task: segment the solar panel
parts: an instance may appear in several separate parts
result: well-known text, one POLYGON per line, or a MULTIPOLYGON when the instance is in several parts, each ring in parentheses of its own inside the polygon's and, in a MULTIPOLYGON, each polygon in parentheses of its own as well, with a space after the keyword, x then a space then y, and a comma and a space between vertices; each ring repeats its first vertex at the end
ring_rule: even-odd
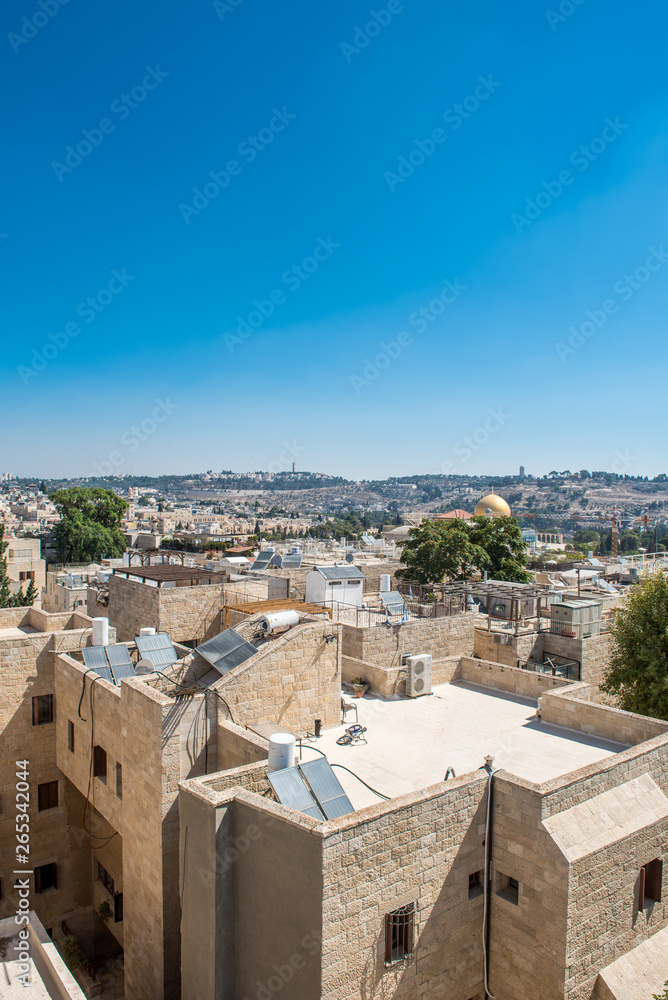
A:
POLYGON ((324 815, 306 784, 302 775, 297 768, 293 767, 267 773, 267 777, 281 804, 294 809, 318 820, 323 820, 324 815))
POLYGON ((122 678, 135 676, 134 668, 129 653, 127 646, 124 644, 117 644, 106 647, 106 651, 109 663, 112 669, 115 681, 118 684, 122 678))
POLYGON ((222 674, 226 674, 234 668, 247 660, 257 652, 257 648, 242 637, 233 628, 229 628, 197 647, 196 651, 202 656, 217 670, 222 674))
POLYGON ((251 567, 251 570, 260 570, 267 569, 273 557, 273 553, 265 556, 261 553, 255 560, 251 567))
POLYGON ((103 678, 107 680, 111 683, 115 682, 107 660, 105 647, 101 646, 93 646, 91 647, 85 647, 82 651, 85 664, 87 668, 91 669, 103 678))
POLYGON ((388 592, 381 592, 380 595, 381 600, 389 614, 403 614, 405 610, 405 602, 403 596, 397 591, 392 591, 388 592))
POLYGON ((167 633, 159 633, 154 635, 136 637, 136 642, 137 648, 142 658, 146 658, 157 668, 161 668, 172 664, 178 662, 178 657, 171 641, 167 633))
POLYGON ((326 758, 322 757, 315 760, 301 763, 299 768, 309 785, 326 818, 330 820, 354 812, 354 809, 343 789, 330 764, 326 758))
POLYGON ((303 558, 302 553, 288 553, 283 557, 282 568, 301 568, 303 558))

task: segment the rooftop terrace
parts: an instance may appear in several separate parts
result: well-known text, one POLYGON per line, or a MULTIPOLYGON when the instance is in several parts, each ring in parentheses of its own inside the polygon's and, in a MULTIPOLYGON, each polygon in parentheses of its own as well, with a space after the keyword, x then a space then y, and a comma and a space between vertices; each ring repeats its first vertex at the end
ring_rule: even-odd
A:
MULTIPOLYGON (((458 776, 481 768, 486 755, 494 756, 494 768, 502 768, 519 777, 539 784, 626 750, 626 745, 545 723, 536 719, 536 700, 460 681, 433 687, 434 696, 388 700, 368 695, 361 699, 345 698, 358 708, 359 723, 367 728, 366 741, 340 747, 336 741, 355 720, 355 712, 347 712, 345 726, 324 731, 321 739, 303 744, 303 760, 320 756, 310 748, 315 745, 334 765, 343 764, 376 790, 391 798, 427 787, 443 780, 450 766, 458 776)), ((344 770, 334 769, 356 810, 381 800, 344 770)))

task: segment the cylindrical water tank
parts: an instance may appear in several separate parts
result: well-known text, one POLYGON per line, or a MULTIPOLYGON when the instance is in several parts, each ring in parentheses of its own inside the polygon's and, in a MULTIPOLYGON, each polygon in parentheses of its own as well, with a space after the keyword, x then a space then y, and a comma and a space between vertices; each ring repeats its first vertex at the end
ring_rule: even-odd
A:
POLYGON ((155 635, 157 630, 153 627, 141 627, 138 634, 142 637, 146 636, 155 635))
POLYGON ((390 584, 390 574, 380 574, 380 592, 385 593, 390 592, 391 589, 390 584))
POLYGON ((295 766, 296 739, 294 735, 287 733, 276 733, 269 739, 269 750, 268 771, 271 772, 295 766))
POLYGON ((277 634, 278 632, 285 631, 295 625, 299 624, 299 614, 293 610, 288 610, 266 614, 260 621, 260 627, 265 635, 277 634))
POLYGON ((92 641, 94 646, 105 646, 109 644, 109 621, 107 617, 95 617, 92 621, 92 641))

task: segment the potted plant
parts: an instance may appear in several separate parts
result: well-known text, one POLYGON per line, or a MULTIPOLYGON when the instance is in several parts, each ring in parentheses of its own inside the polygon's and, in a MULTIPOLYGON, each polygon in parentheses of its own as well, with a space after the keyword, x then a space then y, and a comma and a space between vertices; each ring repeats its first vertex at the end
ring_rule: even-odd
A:
POLYGON ((351 681, 355 694, 355 696, 359 698, 363 697, 370 685, 366 682, 360 677, 355 678, 351 681))
POLYGON ((97 908, 97 912, 100 918, 106 923, 113 915, 109 902, 105 899, 97 908))

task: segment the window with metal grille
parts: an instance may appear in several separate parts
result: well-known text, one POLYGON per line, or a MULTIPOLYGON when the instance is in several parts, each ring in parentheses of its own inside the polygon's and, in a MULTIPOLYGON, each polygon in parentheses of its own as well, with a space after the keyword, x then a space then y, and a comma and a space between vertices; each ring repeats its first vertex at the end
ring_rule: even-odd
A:
POLYGON ((655 859, 642 866, 640 871, 638 896, 640 909, 646 908, 655 902, 661 902, 662 895, 663 859, 655 859))
POLYGON ((106 782, 107 772, 107 755, 105 750, 100 745, 95 745, 93 751, 93 776, 101 779, 106 782))
POLYGON ((101 882, 109 893, 110 895, 115 896, 115 885, 114 880, 102 865, 96 860, 97 874, 97 880, 101 882))
POLYGON ((469 874, 468 895, 468 899, 473 899, 483 894, 482 878, 483 874, 482 870, 469 874))
POLYGON ((70 720, 68 720, 68 748, 70 752, 74 752, 75 746, 75 736, 74 723, 70 720))
POLYGON ((411 903, 387 914, 385 918, 385 961, 387 965, 401 961, 412 956, 414 944, 414 928, 415 904, 411 903))
POLYGON ((42 893, 48 890, 57 888, 57 867, 56 863, 50 863, 34 868, 35 893, 42 893))
POLYGON ((38 811, 47 810, 58 806, 58 780, 54 781, 38 784, 38 811))
POLYGON ((53 694, 39 695, 32 698, 32 725, 40 725, 54 722, 53 699, 53 694))

